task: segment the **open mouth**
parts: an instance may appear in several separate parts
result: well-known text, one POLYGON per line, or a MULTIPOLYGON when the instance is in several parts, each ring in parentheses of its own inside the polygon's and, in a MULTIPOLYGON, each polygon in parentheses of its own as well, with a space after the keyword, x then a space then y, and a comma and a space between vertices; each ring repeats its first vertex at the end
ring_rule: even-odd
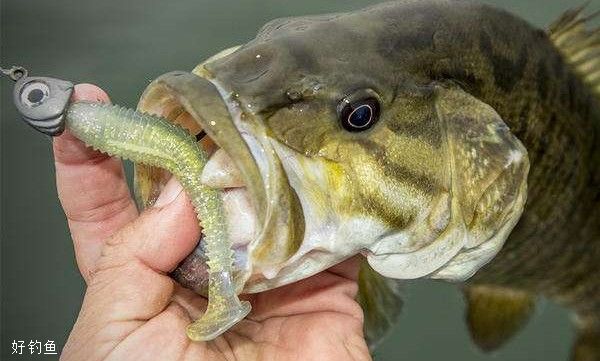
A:
MULTIPOLYGON (((191 73, 168 73, 155 81, 146 91, 140 100, 139 109, 149 113, 159 115, 181 126, 196 138, 198 144, 209 158, 198 180, 205 185, 222 191, 223 207, 228 226, 228 234, 234 253, 234 269, 238 284, 243 284, 250 273, 249 252, 250 243, 257 238, 260 228, 259 216, 257 211, 262 206, 257 202, 261 197, 254 197, 248 189, 248 179, 252 179, 256 193, 261 193, 262 184, 255 162, 236 129, 232 127, 229 113, 217 94, 194 94, 214 90, 206 85, 205 81, 191 73), (233 156, 237 158, 238 164, 232 160, 233 156), (196 104, 190 104, 190 99, 195 100, 196 104), (197 109, 204 113, 197 113, 197 109)), ((203 242, 201 241, 193 253, 188 256, 173 274, 183 285, 202 293, 208 284, 208 270, 203 242)), ((140 196, 151 203, 162 188, 170 175, 165 171, 151 168, 154 189, 148 190, 140 196)))
MULTIPOLYGON (((201 176, 201 182, 206 185, 222 191, 224 214, 227 220, 228 230, 228 237, 231 243, 234 256, 233 272, 239 283, 243 283, 251 269, 248 256, 250 243, 255 239, 259 228, 256 212, 244 181, 239 171, 227 153, 221 148, 215 146, 211 139, 206 136, 199 140, 199 145, 211 156, 201 176)), ((182 262, 173 274, 176 279, 185 286, 200 292, 204 291, 208 284, 208 275, 207 258, 205 253, 204 244, 201 239, 198 248, 182 262)))
MULTIPOLYGON (((161 76, 148 87, 140 101, 139 107, 142 111, 162 116, 188 130, 209 157, 208 161, 199 179, 205 185, 222 190, 224 212, 227 219, 229 236, 235 256, 234 275, 237 285, 243 285, 250 281, 276 275, 280 265, 296 251, 301 240, 304 224, 301 208, 295 194, 289 185, 284 172, 273 152, 265 151, 265 145, 260 143, 253 134, 245 130, 240 131, 234 122, 240 122, 240 116, 229 109, 218 89, 209 81, 194 74, 182 72, 173 72, 161 76)), ((188 287, 202 293, 206 287, 208 275, 203 245, 201 241, 199 246, 180 266, 174 273, 175 278, 188 287)), ((156 186, 152 189, 142 189, 142 199, 153 199, 151 192, 158 194, 168 175, 158 169, 151 169, 164 174, 150 176, 156 186)))

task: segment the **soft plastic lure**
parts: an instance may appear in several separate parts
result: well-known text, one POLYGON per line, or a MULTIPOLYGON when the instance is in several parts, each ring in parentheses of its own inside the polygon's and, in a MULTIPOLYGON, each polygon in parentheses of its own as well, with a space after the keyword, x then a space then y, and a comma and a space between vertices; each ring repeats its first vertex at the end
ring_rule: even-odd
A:
POLYGON ((8 75, 16 82, 14 93, 15 103, 27 123, 42 133, 54 136, 61 134, 65 127, 74 135, 88 145, 107 154, 168 170, 179 180, 191 199, 204 233, 209 270, 208 307, 203 316, 188 326, 187 333, 190 340, 205 341, 214 339, 246 316, 251 308, 249 302, 239 300, 232 277, 233 256, 222 205, 221 195, 217 190, 203 185, 199 180, 207 160, 206 154, 187 131, 163 118, 112 105, 84 102, 69 102, 74 87, 72 83, 52 78, 38 77, 29 77, 23 68, 13 68, 8 75))

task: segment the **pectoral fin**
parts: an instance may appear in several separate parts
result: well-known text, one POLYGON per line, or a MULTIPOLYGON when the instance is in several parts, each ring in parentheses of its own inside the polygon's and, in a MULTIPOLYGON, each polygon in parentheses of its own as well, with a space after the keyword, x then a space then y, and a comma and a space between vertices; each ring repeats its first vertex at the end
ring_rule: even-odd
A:
POLYGON ((577 338, 572 351, 572 355, 571 359, 574 361, 596 361, 600 359, 600 320, 597 316, 583 317, 579 315, 576 320, 577 338))
POLYGON ((467 286, 464 291, 467 303, 467 323, 473 340, 483 351, 492 351, 501 346, 519 331, 529 319, 535 309, 535 296, 528 293, 512 289, 488 286, 467 286))
POLYGON ((402 308, 403 302, 401 295, 401 285, 400 281, 387 278, 374 271, 365 260, 361 266, 358 279, 359 289, 357 296, 357 300, 363 309, 365 321, 364 322, 364 330, 366 339, 369 346, 372 349, 387 335, 398 319, 402 308))

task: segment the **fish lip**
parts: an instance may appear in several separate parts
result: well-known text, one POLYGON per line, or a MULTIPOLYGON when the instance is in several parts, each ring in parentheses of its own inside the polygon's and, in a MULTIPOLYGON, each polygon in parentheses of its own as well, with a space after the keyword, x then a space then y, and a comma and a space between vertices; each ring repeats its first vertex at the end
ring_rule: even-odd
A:
MULTIPOLYGON (((257 227, 257 237, 248 244, 248 261, 250 265, 250 273, 266 275, 271 279, 284 267, 287 260, 293 257, 303 240, 305 226, 303 212, 295 189, 291 186, 278 156, 265 129, 263 117, 253 113, 246 112, 240 96, 202 68, 200 72, 193 71, 198 75, 207 79, 216 87, 228 109, 231 118, 254 160, 261 175, 265 192, 266 207, 264 216, 257 227)), ((254 277, 246 285, 246 290, 251 289, 253 283, 258 282, 264 278, 254 277)), ((246 182, 251 181, 244 176, 246 182)))

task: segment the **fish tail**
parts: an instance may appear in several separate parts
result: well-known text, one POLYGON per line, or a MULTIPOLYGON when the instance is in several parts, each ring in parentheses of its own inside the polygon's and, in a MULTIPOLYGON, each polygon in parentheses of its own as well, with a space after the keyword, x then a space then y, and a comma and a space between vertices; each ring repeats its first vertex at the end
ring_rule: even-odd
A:
POLYGON ((599 316, 594 316, 592 317, 577 317, 576 324, 577 334, 575 344, 572 351, 572 361, 600 361, 600 320, 599 316))
POLYGON ((596 99, 600 100, 600 27, 595 27, 590 25, 591 21, 598 18, 600 11, 595 12, 589 15, 585 15, 584 12, 587 4, 581 6, 567 11, 549 27, 549 36, 566 61, 575 71, 583 81, 592 91, 595 95, 596 99))

